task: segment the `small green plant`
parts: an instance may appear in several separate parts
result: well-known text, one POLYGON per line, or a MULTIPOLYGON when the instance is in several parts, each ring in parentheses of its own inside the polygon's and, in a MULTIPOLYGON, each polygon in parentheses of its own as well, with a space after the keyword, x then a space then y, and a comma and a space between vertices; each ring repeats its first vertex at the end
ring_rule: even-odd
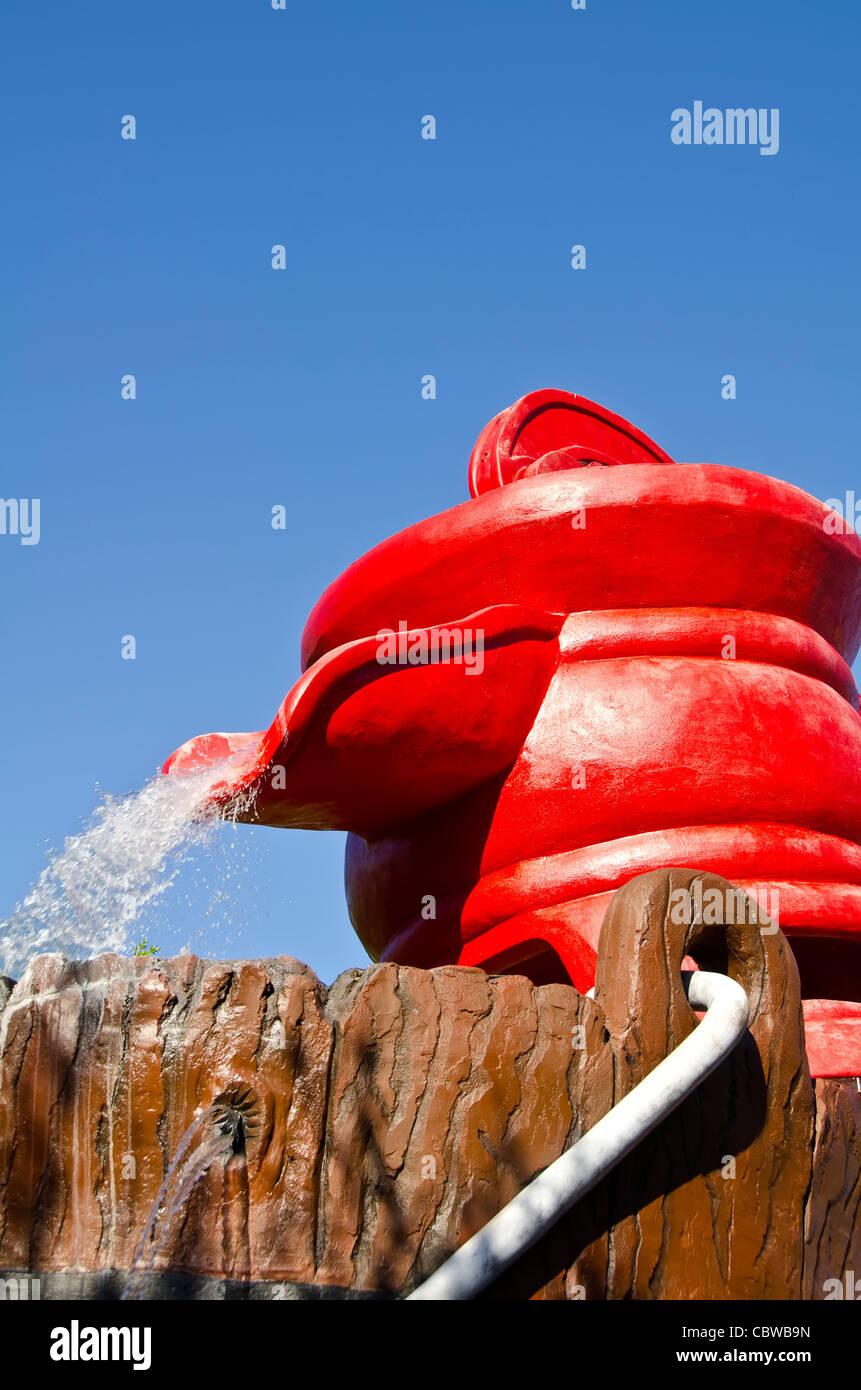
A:
POLYGON ((151 946, 145 938, 138 942, 133 951, 133 955, 137 957, 156 956, 160 949, 159 946, 152 945, 151 946))

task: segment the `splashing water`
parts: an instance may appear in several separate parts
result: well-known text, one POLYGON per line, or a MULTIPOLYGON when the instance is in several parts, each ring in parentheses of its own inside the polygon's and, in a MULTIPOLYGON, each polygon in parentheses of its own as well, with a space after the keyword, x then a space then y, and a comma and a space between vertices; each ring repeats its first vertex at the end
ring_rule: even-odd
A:
POLYGON ((54 950, 76 959, 108 951, 129 951, 130 932, 148 906, 157 901, 173 881, 192 850, 209 840, 220 817, 208 806, 211 788, 226 779, 230 759, 200 771, 177 776, 157 775, 136 792, 120 798, 106 795, 83 831, 67 838, 61 850, 55 851, 33 887, 7 920, 0 923, 0 972, 19 979, 33 955, 54 950))

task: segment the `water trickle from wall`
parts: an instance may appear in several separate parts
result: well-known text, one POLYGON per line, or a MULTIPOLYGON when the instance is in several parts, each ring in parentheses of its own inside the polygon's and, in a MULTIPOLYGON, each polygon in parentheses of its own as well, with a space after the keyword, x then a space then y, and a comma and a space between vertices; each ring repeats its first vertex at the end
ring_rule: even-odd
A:
POLYGON ((181 1138, 175 1155, 169 1165, 140 1240, 122 1295, 123 1299, 134 1298, 137 1277, 151 1273, 160 1252, 167 1251, 176 1218, 185 1214, 188 1203, 197 1185, 215 1163, 225 1166, 237 1149, 244 1154, 244 1117, 240 1111, 217 1103, 207 1107, 196 1116, 181 1138))

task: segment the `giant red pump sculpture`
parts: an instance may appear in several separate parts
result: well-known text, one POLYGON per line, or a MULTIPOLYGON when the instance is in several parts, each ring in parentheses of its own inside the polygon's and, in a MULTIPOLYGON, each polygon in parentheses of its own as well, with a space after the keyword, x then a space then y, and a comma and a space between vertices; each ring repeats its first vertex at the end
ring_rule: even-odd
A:
POLYGON ((172 774, 232 759, 213 799, 224 813, 274 826, 348 830, 346 880, 351 920, 371 957, 427 967, 451 962, 591 987, 600 925, 615 890, 639 873, 671 865, 719 873, 755 897, 790 939, 800 970, 809 1060, 813 1076, 861 1075, 861 722, 858 693, 849 668, 861 637, 861 542, 853 530, 828 526, 826 507, 794 486, 734 467, 676 463, 635 427, 586 398, 548 389, 526 396, 486 426, 469 461, 470 500, 386 540, 348 568, 325 592, 310 616, 302 643, 304 673, 264 733, 203 735, 178 748, 163 769, 172 774))

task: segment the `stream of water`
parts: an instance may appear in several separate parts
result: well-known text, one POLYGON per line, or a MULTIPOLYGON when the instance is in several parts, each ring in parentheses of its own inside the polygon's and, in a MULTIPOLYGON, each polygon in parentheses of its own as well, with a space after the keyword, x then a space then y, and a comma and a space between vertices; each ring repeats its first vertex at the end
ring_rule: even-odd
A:
MULTIPOLYGON (((82 831, 67 838, 62 848, 52 852, 39 878, 5 921, 0 922, 0 973, 19 979, 33 955, 55 950, 75 959, 106 952, 129 953, 148 911, 174 881, 191 852, 207 845, 220 821, 207 807, 211 787, 225 779, 226 762, 201 771, 179 776, 157 775, 139 790, 124 797, 106 796, 82 831)), ((222 884, 214 896, 226 898, 222 884)))
POLYGON ((174 1219, 183 1213, 196 1185, 206 1174, 214 1162, 226 1162, 233 1149, 235 1129, 235 1118, 227 1114, 217 1115, 212 1107, 207 1107, 191 1123, 181 1138, 175 1155, 168 1168, 141 1236, 121 1297, 125 1299, 132 1299, 136 1276, 152 1272, 158 1256, 170 1238, 174 1219))

